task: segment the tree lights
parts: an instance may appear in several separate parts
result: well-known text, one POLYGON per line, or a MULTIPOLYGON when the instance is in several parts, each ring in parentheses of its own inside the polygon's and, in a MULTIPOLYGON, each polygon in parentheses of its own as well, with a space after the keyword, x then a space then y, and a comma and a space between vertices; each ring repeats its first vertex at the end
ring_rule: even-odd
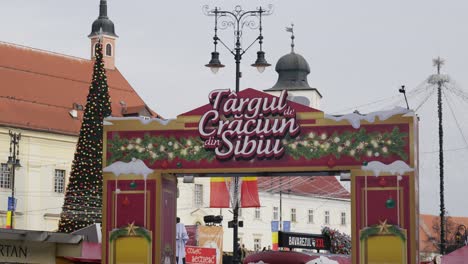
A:
POLYGON ((84 113, 82 124, 73 162, 59 224, 59 232, 64 232, 69 233, 101 221, 102 193, 102 174, 103 122, 104 118, 111 115, 111 108, 110 97, 108 91, 107 79, 104 67, 101 41, 96 44, 95 55, 96 59, 94 65, 92 81, 87 98, 87 102, 84 113))

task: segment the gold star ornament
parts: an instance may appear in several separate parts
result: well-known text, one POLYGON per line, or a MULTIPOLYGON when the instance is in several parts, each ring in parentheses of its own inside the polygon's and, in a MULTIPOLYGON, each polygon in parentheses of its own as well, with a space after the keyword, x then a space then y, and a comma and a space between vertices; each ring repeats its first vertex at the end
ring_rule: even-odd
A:
POLYGON ((127 231, 127 236, 136 236, 136 232, 135 231, 140 227, 135 226, 134 222, 131 223, 130 222, 126 228, 125 228, 127 231))
POLYGON ((389 232, 388 228, 392 226, 388 224, 387 223, 387 219, 383 220, 385 221, 380 221, 379 219, 379 225, 377 225, 377 228, 379 228, 379 234, 388 234, 389 232))

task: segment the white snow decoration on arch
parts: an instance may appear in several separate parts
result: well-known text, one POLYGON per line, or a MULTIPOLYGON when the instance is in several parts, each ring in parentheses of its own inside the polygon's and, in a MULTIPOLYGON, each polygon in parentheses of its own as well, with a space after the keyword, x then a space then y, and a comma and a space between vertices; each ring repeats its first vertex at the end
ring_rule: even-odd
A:
POLYGON ((132 161, 128 162, 117 161, 108 166, 103 169, 104 172, 109 172, 113 173, 116 177, 120 176, 122 174, 131 174, 142 175, 146 181, 148 175, 152 173, 153 171, 152 169, 148 168, 144 162, 142 160, 138 159, 132 158, 132 161))
POLYGON ((374 176, 379 176, 381 172, 388 172, 393 175, 403 175, 404 173, 414 171, 414 169, 412 168, 407 164, 404 161, 398 160, 392 163, 387 165, 379 161, 373 161, 369 162, 366 166, 362 166, 361 169, 364 171, 372 171, 374 176))
POLYGON ((361 125, 361 121, 364 120, 371 123, 374 122, 377 116, 381 122, 395 115, 402 114, 406 114, 413 111, 402 107, 396 107, 390 110, 380 111, 373 112, 366 114, 353 113, 340 116, 337 116, 325 114, 325 119, 330 119, 336 121, 347 120, 351 124, 353 128, 358 129, 361 125))
POLYGON ((165 126, 175 119, 166 119, 152 118, 141 116, 137 117, 109 117, 105 118, 104 123, 104 125, 112 125, 114 124, 110 121, 117 120, 115 121, 122 120, 137 120, 141 122, 142 124, 146 125, 152 122, 157 122, 165 126))
POLYGON ((317 258, 306 263, 307 264, 339 264, 339 262, 335 261, 323 256, 320 256, 320 258, 317 258))

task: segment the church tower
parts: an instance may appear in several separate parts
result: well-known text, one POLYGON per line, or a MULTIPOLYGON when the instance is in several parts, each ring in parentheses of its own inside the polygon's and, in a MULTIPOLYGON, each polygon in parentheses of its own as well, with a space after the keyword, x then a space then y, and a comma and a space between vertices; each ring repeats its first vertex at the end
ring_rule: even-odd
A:
POLYGON ((319 91, 315 88, 310 87, 307 80, 307 76, 310 72, 310 67, 304 57, 294 52, 294 38, 293 27, 288 27, 286 31, 291 32, 291 52, 281 57, 278 61, 275 68, 276 72, 278 72, 278 79, 276 84, 271 88, 264 90, 266 92, 278 97, 282 90, 288 90, 288 99, 295 102, 317 109, 320 109, 320 101, 322 97, 319 91))
POLYGON ((115 33, 114 24, 107 15, 107 0, 100 0, 100 6, 99 17, 93 22, 92 27, 92 31, 88 36, 91 41, 91 58, 94 59, 95 44, 102 38, 103 50, 103 58, 106 69, 111 70, 115 70, 115 42, 118 37, 115 33))

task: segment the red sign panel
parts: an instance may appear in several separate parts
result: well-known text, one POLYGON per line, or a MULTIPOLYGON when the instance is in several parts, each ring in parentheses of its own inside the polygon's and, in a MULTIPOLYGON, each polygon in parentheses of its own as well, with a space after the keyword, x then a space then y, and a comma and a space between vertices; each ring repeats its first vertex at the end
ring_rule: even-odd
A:
POLYGON ((143 124, 136 129, 130 126, 113 130, 111 126, 106 127, 106 157, 108 165, 118 161, 128 162, 135 158, 144 161, 149 168, 168 170, 191 170, 210 169, 213 173, 240 168, 249 169, 253 172, 260 168, 269 168, 279 171, 283 169, 301 171, 301 167, 318 166, 321 170, 344 166, 362 166, 364 162, 379 161, 386 164, 399 160, 409 163, 410 158, 410 138, 412 121, 397 119, 393 121, 384 115, 385 123, 366 120, 374 116, 367 117, 363 115, 358 117, 366 121, 357 125, 354 119, 354 125, 328 118, 323 118, 318 110, 286 100, 287 95, 284 91, 278 98, 252 89, 247 89, 235 94, 227 90, 215 90, 210 95, 210 103, 178 116, 177 120, 160 125, 162 129, 153 129, 151 123, 158 120, 149 120, 147 125, 143 124))
POLYGON ((186 264, 216 264, 216 249, 214 248, 206 248, 200 247, 186 246, 185 251, 186 249, 186 264))

